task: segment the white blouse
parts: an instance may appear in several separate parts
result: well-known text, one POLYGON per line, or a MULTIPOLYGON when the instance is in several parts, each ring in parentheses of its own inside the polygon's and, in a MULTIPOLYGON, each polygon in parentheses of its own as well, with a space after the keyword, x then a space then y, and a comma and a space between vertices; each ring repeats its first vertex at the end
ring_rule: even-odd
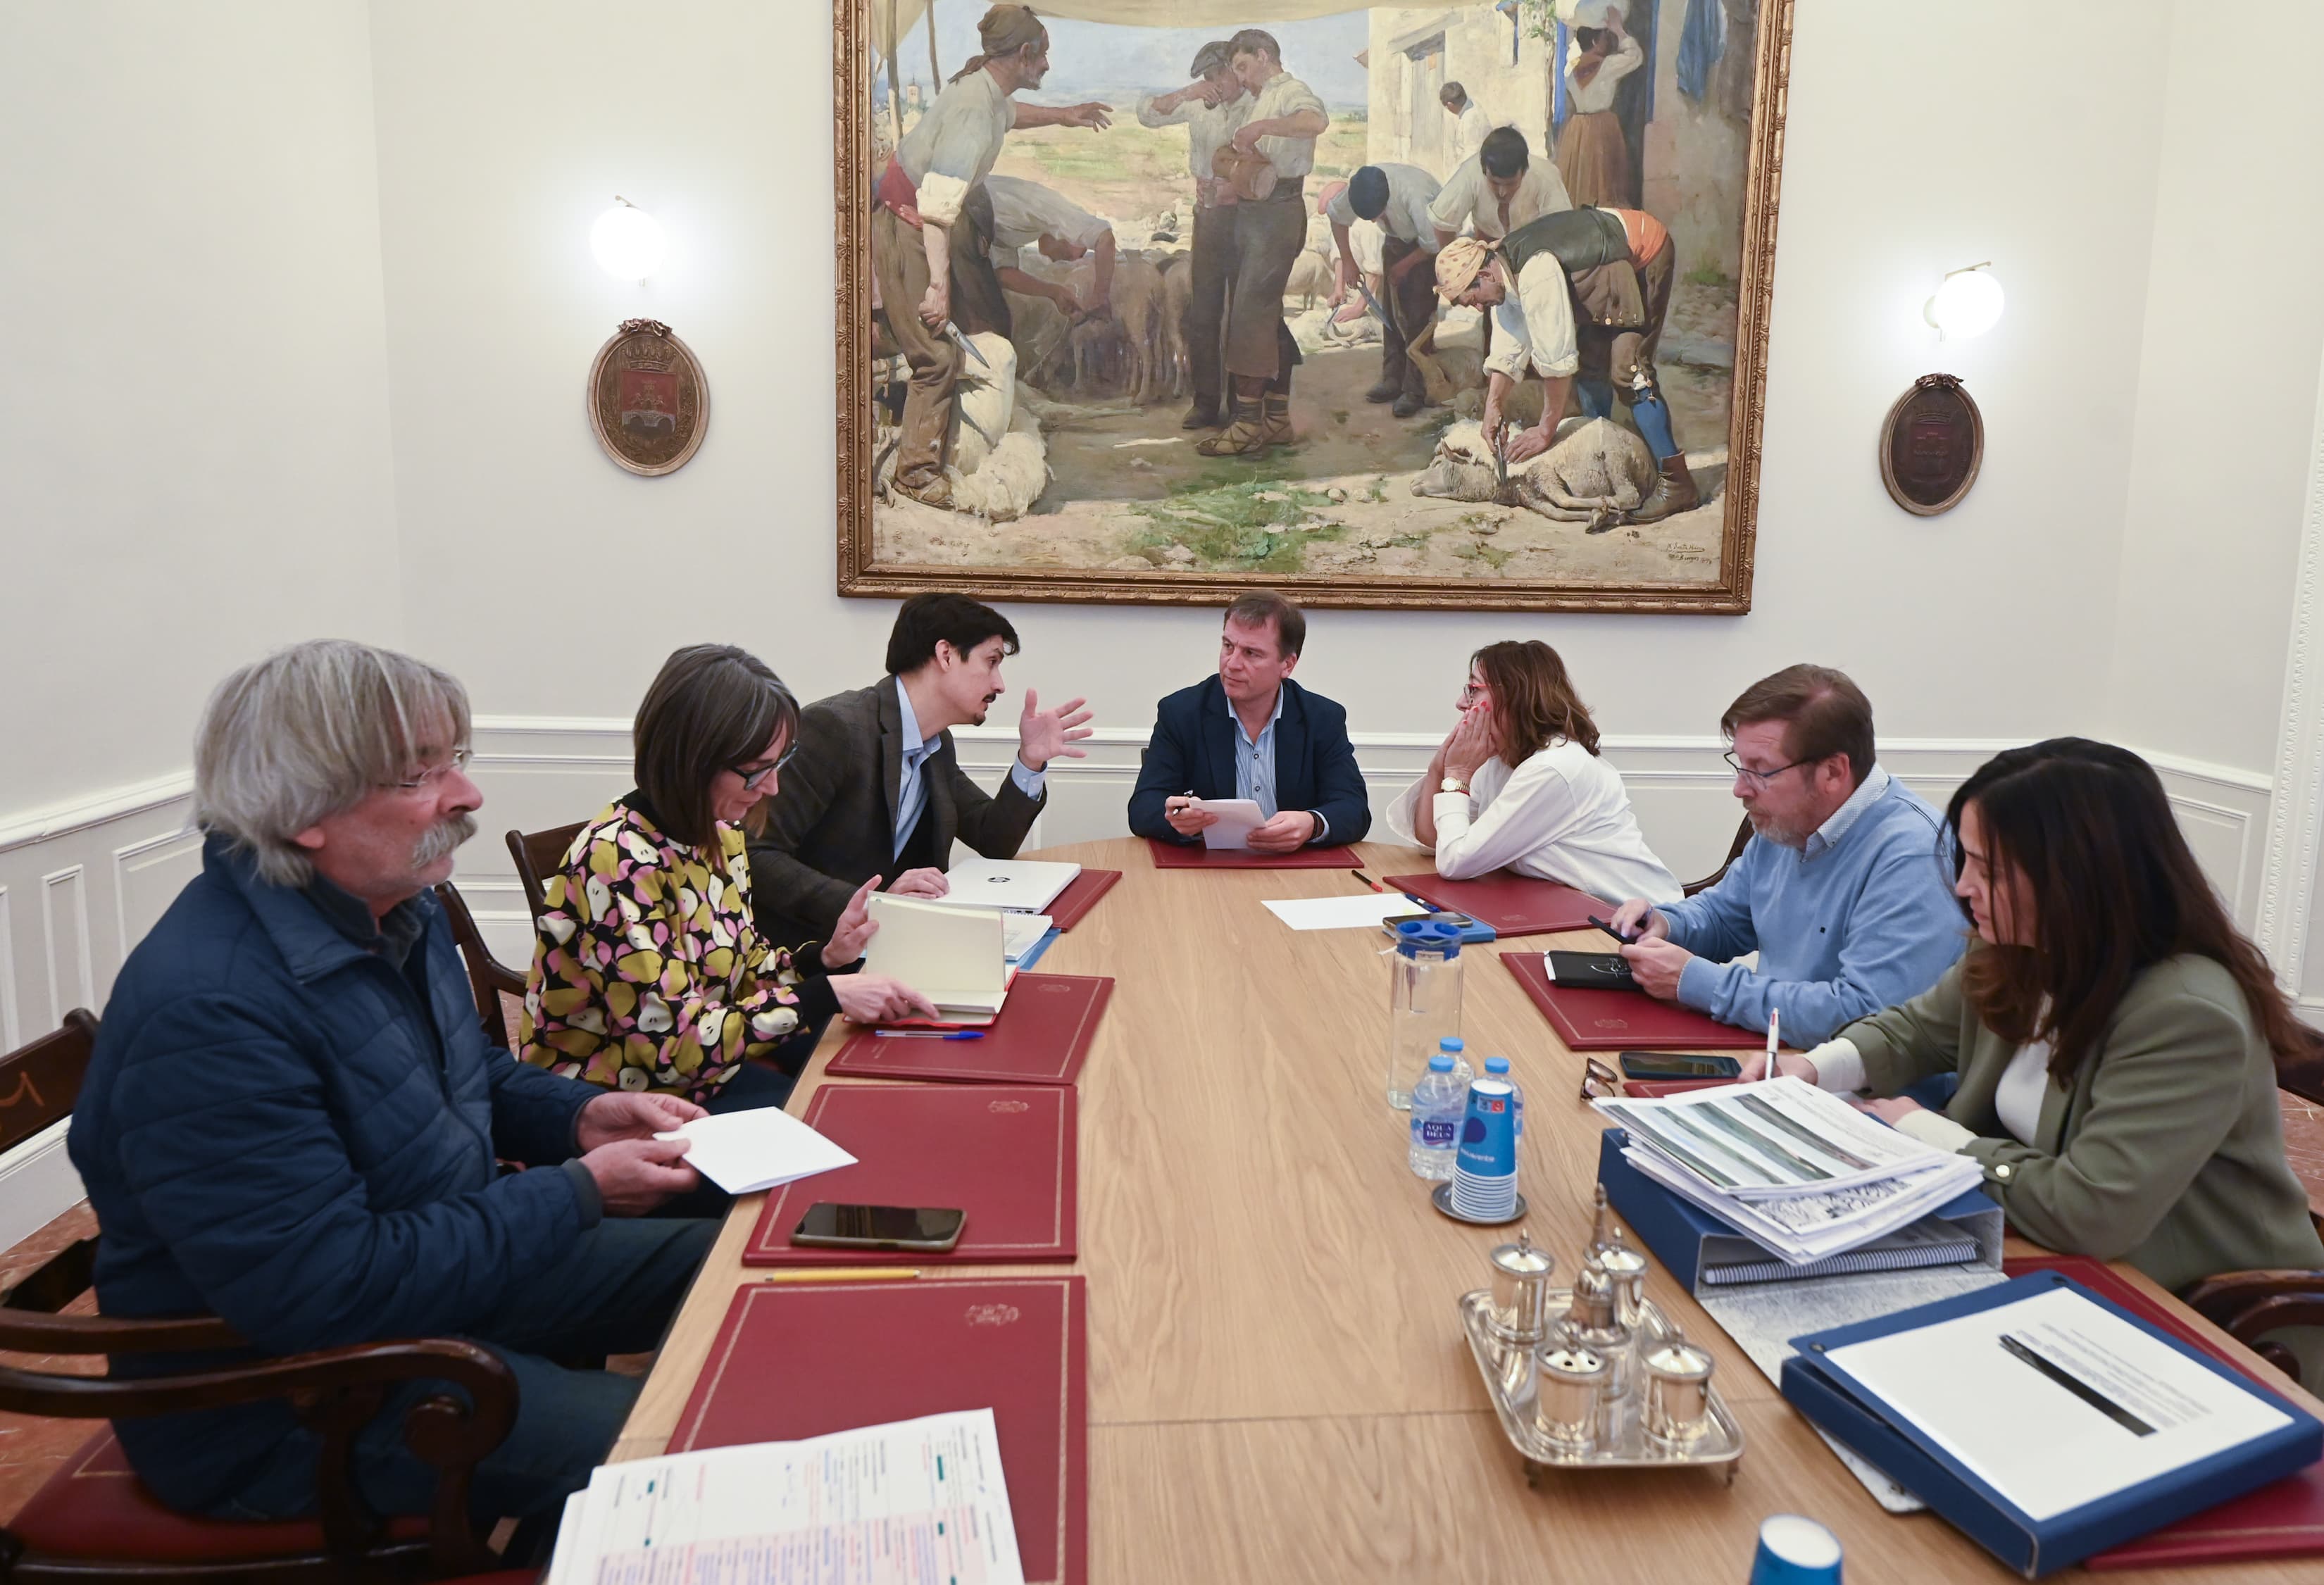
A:
POLYGON ((1615 53, 1603 59, 1588 84, 1577 82, 1573 74, 1584 53, 1577 41, 1570 45, 1566 80, 1568 102, 1572 114, 1594 114, 1611 109, 1620 80, 1644 64, 1643 50, 1637 40, 1625 34, 1615 53))
POLYGON ((1637 897, 1659 903, 1678 901, 1683 888, 1644 841, 1618 771, 1602 757, 1561 737, 1512 769, 1497 757, 1485 761, 1471 779, 1469 794, 1440 793, 1425 774, 1402 793, 1388 813, 1388 826, 1400 839, 1421 847, 1413 825, 1420 797, 1430 797, 1437 831, 1436 871, 1445 879, 1471 879, 1500 869, 1566 885, 1613 902, 1637 897))

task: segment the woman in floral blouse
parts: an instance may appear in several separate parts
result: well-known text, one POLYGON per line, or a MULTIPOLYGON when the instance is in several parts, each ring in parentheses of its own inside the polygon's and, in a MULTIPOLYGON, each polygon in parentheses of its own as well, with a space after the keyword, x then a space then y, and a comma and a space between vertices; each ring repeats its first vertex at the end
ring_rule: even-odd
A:
POLYGON ((783 1103, 821 1028, 835 1010, 863 1022, 936 1012, 922 995, 887 977, 848 972, 875 928, 865 908, 878 876, 858 890, 826 942, 778 949, 756 934, 743 829, 760 818, 798 724, 798 704, 773 671, 734 646, 695 645, 671 654, 640 707, 632 733, 637 788, 603 810, 577 834, 560 872, 548 878, 520 1033, 523 1060, 609 1087, 682 1094, 716 1112, 783 1103))

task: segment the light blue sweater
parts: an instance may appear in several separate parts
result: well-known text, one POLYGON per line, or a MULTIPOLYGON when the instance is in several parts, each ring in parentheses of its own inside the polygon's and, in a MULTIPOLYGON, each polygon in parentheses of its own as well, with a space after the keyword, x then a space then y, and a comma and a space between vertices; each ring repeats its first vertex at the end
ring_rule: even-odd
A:
POLYGON ((1849 1023, 1928 991, 1960 955, 1967 940, 1964 917, 1953 895, 1941 816, 1925 802, 1877 766, 1846 803, 1796 851, 1755 836, 1719 885, 1680 903, 1661 907, 1673 941, 1695 954, 1680 977, 1678 1001, 1731 1025, 1763 1030, 1776 1009, 1784 1043, 1802 1049, 1832 1037, 1849 1023), (1756 950, 1760 956, 1757 970, 1731 962, 1756 950))

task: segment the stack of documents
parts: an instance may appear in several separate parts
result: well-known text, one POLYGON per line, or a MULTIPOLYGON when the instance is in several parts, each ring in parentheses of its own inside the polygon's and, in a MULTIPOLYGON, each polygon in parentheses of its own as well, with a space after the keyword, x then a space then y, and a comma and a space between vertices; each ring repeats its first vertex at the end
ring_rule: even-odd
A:
POLYGON ((987 1585, 1023 1585, 1024 1579, 991 1409, 934 1415, 794 1442, 749 1444, 599 1467, 587 1488, 567 1498, 546 1585, 597 1585, 600 1580, 814 1580, 831 1585, 867 1585, 899 1580, 947 1580, 987 1585))
POLYGON ((1049 915, 1005 912, 1003 916, 1005 957, 1009 967, 1015 969, 1028 966, 1028 958, 1038 956, 1038 949, 1053 930, 1053 920, 1049 915))
POLYGON ((1723 1220, 1793 1266, 1807 1266, 1887 1237, 1982 1183, 1977 1161, 1925 1145, 1795 1078, 1784 1077, 1650 1100, 1599 1100, 1597 1108, 1623 1126, 1630 1140, 1623 1157, 1642 1174, 1723 1220))

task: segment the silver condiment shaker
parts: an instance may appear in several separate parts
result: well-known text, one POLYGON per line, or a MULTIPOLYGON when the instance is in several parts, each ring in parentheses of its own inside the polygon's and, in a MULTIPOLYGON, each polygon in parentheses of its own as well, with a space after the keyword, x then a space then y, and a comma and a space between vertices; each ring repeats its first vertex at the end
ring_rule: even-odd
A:
POLYGON ((1550 1280, 1555 1263, 1551 1254, 1531 1246, 1528 1233, 1522 1231, 1518 1242, 1499 1246, 1489 1254, 1493 1270, 1493 1301, 1490 1323, 1494 1335, 1506 1344, 1528 1349, 1546 1338, 1552 1319, 1549 1309, 1550 1280))
POLYGON ((1617 1319, 1635 1331, 1640 1326, 1645 1297, 1645 1280, 1650 1264, 1643 1253, 1627 1245, 1618 1229, 1613 1234, 1611 1241, 1597 1257, 1612 1286, 1617 1319))
POLYGON ((1601 1406, 1609 1365, 1603 1356, 1561 1337, 1545 1344, 1536 1352, 1536 1426, 1542 1439, 1557 1452, 1577 1456, 1589 1452, 1596 1442, 1604 1410, 1601 1406))
POLYGON ((1711 1427, 1710 1386, 1716 1362, 1708 1351, 1675 1332, 1644 1350, 1639 1363, 1644 1383, 1641 1424, 1648 1442, 1657 1451, 1680 1454, 1702 1438, 1711 1427))
POLYGON ((1561 1324, 1561 1334, 1576 1347, 1602 1357, 1607 1368, 1601 1388, 1609 1399, 1618 1399, 1628 1392, 1630 1382, 1633 1331, 1618 1316, 1614 1288, 1597 1253, 1587 1256, 1573 1286, 1569 1309, 1561 1324))

